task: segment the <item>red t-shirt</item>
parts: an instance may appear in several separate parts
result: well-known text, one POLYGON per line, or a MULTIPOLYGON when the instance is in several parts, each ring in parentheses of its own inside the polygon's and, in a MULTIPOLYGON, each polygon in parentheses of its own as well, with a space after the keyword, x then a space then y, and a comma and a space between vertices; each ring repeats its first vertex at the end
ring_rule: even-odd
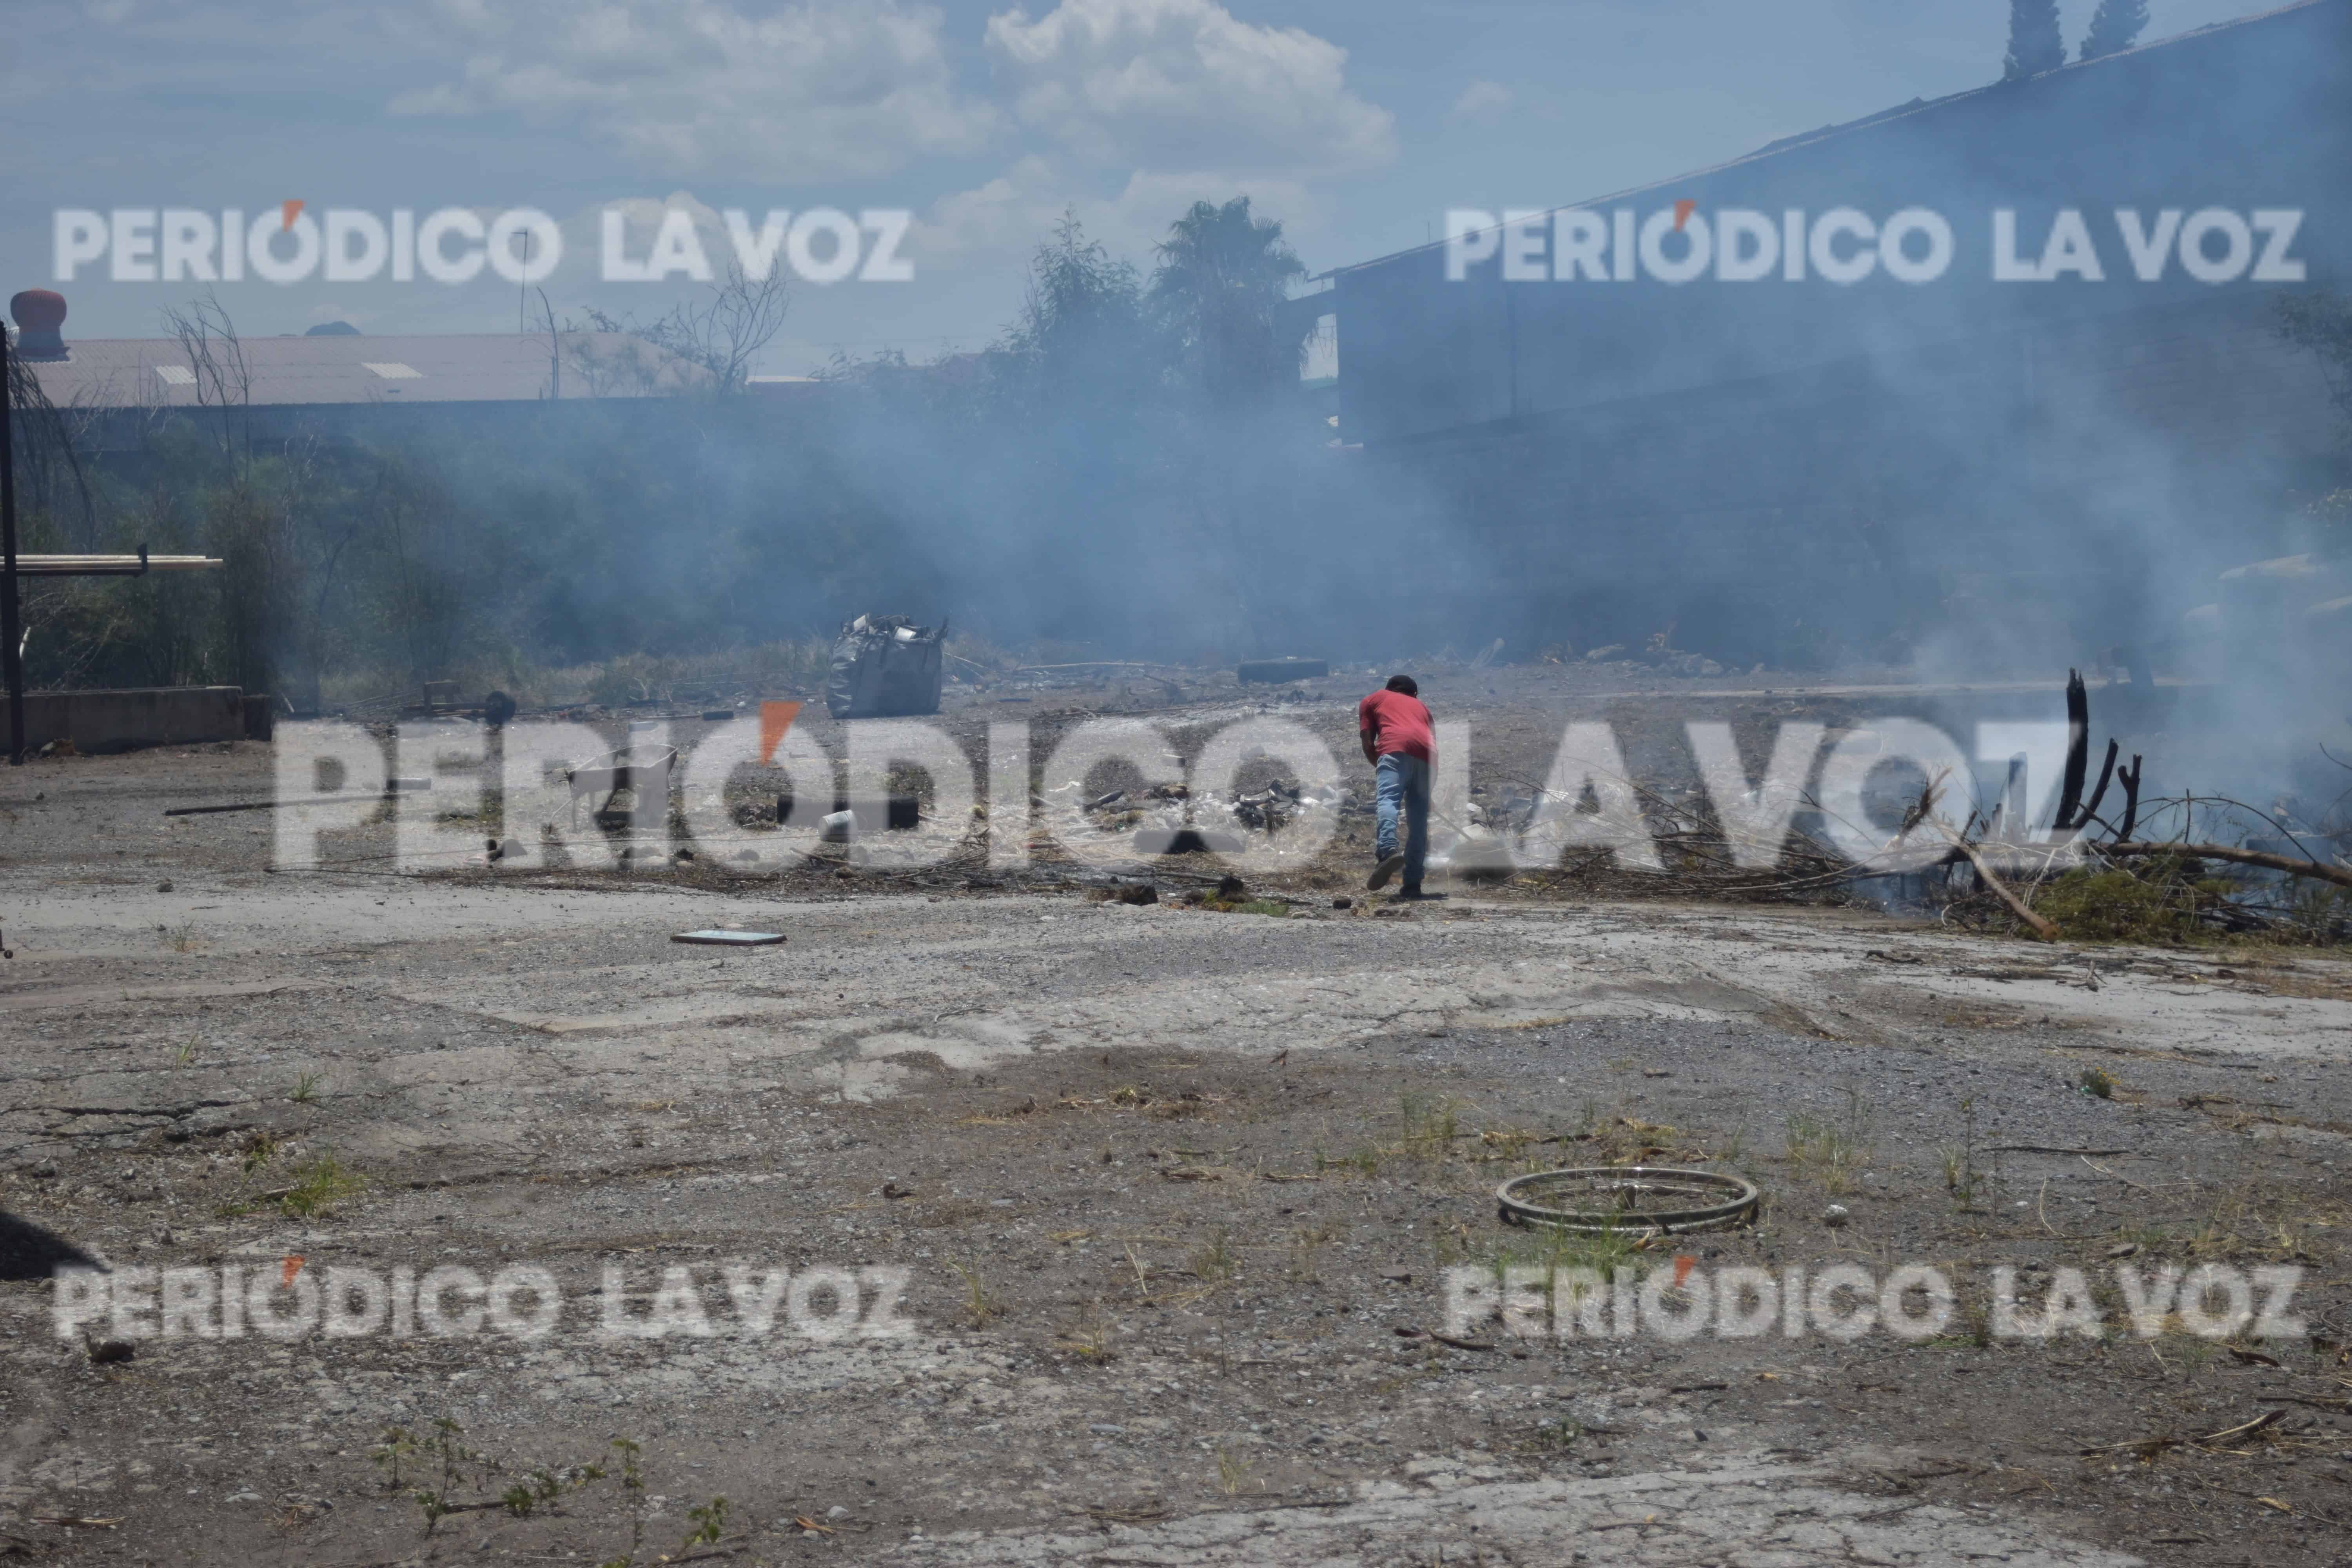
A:
POLYGON ((1434 764, 1434 742, 1432 718, 1425 705, 1415 697, 1384 689, 1368 696, 1359 704, 1360 731, 1372 734, 1375 754, 1403 753, 1434 764))

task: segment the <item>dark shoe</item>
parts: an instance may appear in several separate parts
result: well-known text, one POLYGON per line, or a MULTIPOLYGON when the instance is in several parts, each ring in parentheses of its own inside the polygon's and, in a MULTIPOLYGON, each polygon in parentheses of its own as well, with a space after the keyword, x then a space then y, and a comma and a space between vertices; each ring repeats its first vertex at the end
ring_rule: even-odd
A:
POLYGON ((1440 901, 1448 898, 1447 894, 1424 892, 1420 884, 1410 884, 1401 889, 1396 898, 1397 901, 1440 901))
POLYGON ((1384 887, 1406 863, 1406 856, 1400 851, 1381 858, 1368 878, 1366 885, 1369 890, 1377 890, 1384 887))

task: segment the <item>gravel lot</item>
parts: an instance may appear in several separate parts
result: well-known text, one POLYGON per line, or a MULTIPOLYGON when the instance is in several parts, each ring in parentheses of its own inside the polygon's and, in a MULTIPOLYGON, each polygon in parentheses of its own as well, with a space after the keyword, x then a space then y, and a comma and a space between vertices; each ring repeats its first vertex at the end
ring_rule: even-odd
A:
MULTIPOLYGON (((37 763, 0 774, 0 1205, 126 1270, 236 1270, 271 1302, 299 1299, 289 1280, 541 1269, 557 1294, 545 1333, 399 1331, 138 1338, 127 1361, 53 1331, 49 1280, 0 1283, 0 1554, 41 1562, 302 1563, 657 1561, 991 1563, 2336 1563, 2352 1552, 2352 1303, 2344 1267, 2352 969, 2290 951, 2048 947, 1992 941, 1863 909, 1712 905, 1461 888, 1444 904, 1336 908, 1366 836, 1356 815, 1329 855, 1265 884, 1286 915, 1184 907, 1194 858, 1158 863, 1158 905, 1097 901, 1099 876, 1054 862, 892 878, 827 863, 750 878, 701 859, 638 872, 388 874, 361 833, 331 873, 272 874, 266 813, 163 819, 163 808, 266 794, 271 749, 246 745, 37 763), (1505 1263, 1696 1271, 1934 1265, 1958 1288, 1944 1332, 1526 1338, 1475 1312, 1449 1330, 1447 1269, 1505 1263), (1751 1229, 1560 1247, 1496 1223, 1492 1189, 1512 1173, 1621 1161, 1706 1166, 1754 1179, 1766 1201, 1751 1229), (2305 1338, 2208 1340, 2160 1314, 2140 1338, 2116 1282, 2121 1264, 2297 1268, 2305 1338), (2009 1267, 2029 1309, 2078 1268, 2109 1332, 2015 1342, 1991 1331, 1993 1269, 2009 1267), (784 946, 740 952, 674 944, 673 932, 720 924, 782 931, 784 946), (2197 1444, 2276 1409, 2266 1428, 2197 1444)), ((1484 712, 1498 770, 1541 756, 1567 714, 1643 699, 1496 671, 1492 691, 1432 689, 1441 715, 1484 712)), ((1307 690, 1278 709, 1343 742, 1358 680, 1307 690)), ((1258 700, 1212 691, 1150 710, 1181 737, 1258 700)), ((1717 698, 1752 721, 1861 698, 1717 698)), ((1057 721, 1142 701, 1110 688, 1064 700, 1057 721)), ((961 736, 1018 710, 982 700, 950 715, 961 736)))

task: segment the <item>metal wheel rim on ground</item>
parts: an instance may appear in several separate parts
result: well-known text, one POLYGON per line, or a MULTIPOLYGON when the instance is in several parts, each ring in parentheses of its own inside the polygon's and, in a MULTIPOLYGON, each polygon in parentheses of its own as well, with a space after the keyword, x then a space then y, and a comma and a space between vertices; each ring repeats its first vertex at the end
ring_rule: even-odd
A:
POLYGON ((1503 1184, 1496 1192, 1499 1216, 1505 1223, 1581 1233, 1635 1230, 1662 1234, 1727 1227, 1751 1221, 1760 1201, 1760 1191, 1749 1181, 1727 1174, 1684 1168, 1632 1166, 1570 1168, 1529 1173, 1503 1184), (1549 1188, 1567 1187, 1581 1182, 1594 1196, 1651 1193, 1682 1194, 1697 1200, 1673 1208, 1638 1209, 1625 1206, 1559 1208, 1539 1201, 1549 1188))

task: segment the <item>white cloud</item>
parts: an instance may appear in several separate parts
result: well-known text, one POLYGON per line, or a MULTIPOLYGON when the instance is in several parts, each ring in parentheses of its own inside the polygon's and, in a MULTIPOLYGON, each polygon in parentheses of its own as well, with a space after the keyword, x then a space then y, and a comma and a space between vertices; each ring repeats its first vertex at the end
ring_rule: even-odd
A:
MULTIPOLYGON (((544 289, 559 319, 589 305, 649 318, 699 289, 690 279, 606 284, 597 266, 605 195, 622 191, 630 256, 643 258, 664 214, 684 209, 715 266, 731 248, 714 203, 751 206, 908 205, 922 213, 902 250, 918 267, 912 287, 793 288, 793 333, 812 342, 902 334, 911 348, 952 331, 984 342, 1018 303, 1022 264, 1071 207, 1092 235, 1148 270, 1171 223, 1193 201, 1248 195, 1299 244, 1329 243, 1340 180, 1395 158, 1392 117, 1349 89, 1347 51, 1306 31, 1240 22, 1214 0, 993 0, 942 16, 923 0, 15 0, 27 48, 0 58, 0 82, 28 102, 68 101, 90 133, 70 139, 76 181, 138 170, 142 201, 159 178, 191 205, 246 205, 288 193, 373 210, 447 201, 538 205, 559 218, 566 256, 544 289), (337 82, 345 101, 334 113, 289 110, 287 136, 253 143, 254 95, 320 79, 337 82), (794 185, 859 183, 823 194, 794 185)), ((241 317, 293 331, 336 315, 373 331, 510 330, 539 300, 487 276, 464 288, 341 286, 310 296, 230 290, 241 317)), ((76 303, 133 332, 152 330, 152 301, 121 289, 76 303)))
POLYGON ((1015 111, 1024 123, 1050 134, 1080 158, 1101 164, 1153 169, 1223 169, 1330 174, 1379 166, 1396 153, 1391 115, 1349 92, 1344 81, 1345 49, 1300 29, 1261 26, 1239 21, 1214 0, 1066 0, 1036 21, 1018 9, 991 17, 984 37, 989 55, 1013 89, 1015 111))
POLYGON ((392 110, 408 115, 516 114, 533 124, 570 126, 616 147, 638 165, 666 173, 748 175, 800 182, 885 174, 922 155, 971 153, 983 145, 1001 120, 998 110, 957 91, 937 12, 887 0, 802 0, 754 15, 730 0, 537 0, 495 7, 480 0, 437 0, 432 18, 468 52, 456 78, 397 95, 392 110))
POLYGON ((1149 272, 1155 245, 1166 238, 1170 226, 1198 199, 1220 203, 1245 194, 1259 215, 1279 218, 1293 244, 1319 233, 1329 216, 1327 204, 1297 179, 1215 173, 1133 173, 1114 195, 1086 195, 1087 182, 1048 159, 1031 155, 980 187, 941 197, 920 216, 910 231, 908 248, 920 266, 953 260, 961 266, 1026 258, 1068 211, 1076 214, 1087 235, 1149 272))
POLYGON ((1048 161, 1031 155, 1022 159, 1007 172, 973 189, 948 195, 934 202, 915 224, 911 237, 916 255, 943 258, 1011 251, 1033 246, 1047 232, 1068 203, 1059 174, 1048 161))
POLYGON ((581 165, 601 161, 669 181, 757 180, 781 185, 866 179, 978 153, 1045 154, 1074 173, 1229 171, 1302 179, 1379 168, 1396 155, 1392 117, 1349 89, 1344 48, 1304 30, 1244 23, 1215 0, 1064 0, 950 24, 924 0, 29 0, 36 45, 73 63, 38 80, 0 58, 0 79, 40 95, 75 79, 99 94, 228 96, 257 79, 334 76, 353 98, 410 119, 457 121, 464 136, 424 139, 444 160, 468 136, 491 141, 522 125, 577 141, 581 165), (987 80, 961 79, 977 58, 987 61, 987 80), (72 47, 80 33, 96 34, 103 47, 72 47))
POLYGON ((1495 81, 1480 79, 1468 83, 1449 112, 1455 120, 1490 121, 1498 118, 1514 104, 1515 95, 1509 88, 1495 81))

